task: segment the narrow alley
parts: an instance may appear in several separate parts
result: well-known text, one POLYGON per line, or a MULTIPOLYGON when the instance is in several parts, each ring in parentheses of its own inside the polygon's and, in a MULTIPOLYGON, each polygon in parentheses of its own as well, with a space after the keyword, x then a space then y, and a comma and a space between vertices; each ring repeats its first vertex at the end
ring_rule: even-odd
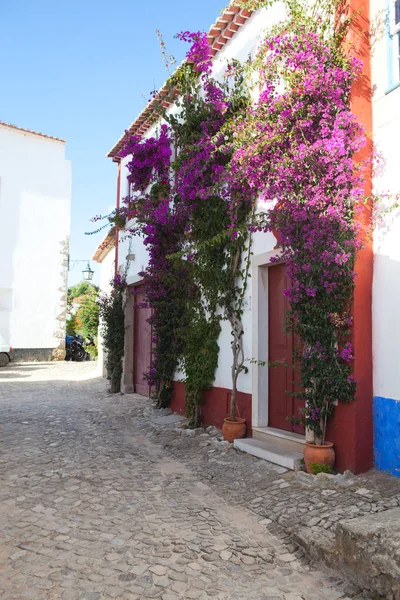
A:
MULTIPOLYGON (((186 599, 329 600, 352 597, 363 598, 355 589, 326 572, 315 569, 285 536, 276 536, 266 529, 263 518, 230 499, 229 495, 201 478, 197 469, 191 469, 190 453, 180 459, 168 452, 168 445, 157 440, 148 424, 151 401, 135 395, 107 395, 105 379, 96 378, 93 363, 14 364, 0 373, 1 431, 2 450, 0 462, 1 576, 0 593, 2 600, 43 599, 78 600, 160 598, 164 600, 186 599)), ((243 458, 278 478, 278 468, 247 456, 243 458)))

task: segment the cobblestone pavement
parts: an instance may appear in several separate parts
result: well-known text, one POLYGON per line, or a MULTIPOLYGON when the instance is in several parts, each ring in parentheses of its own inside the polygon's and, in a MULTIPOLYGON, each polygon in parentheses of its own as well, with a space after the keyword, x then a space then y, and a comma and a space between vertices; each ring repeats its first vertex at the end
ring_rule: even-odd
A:
MULTIPOLYGON (((78 600, 160 598, 164 599, 324 600, 366 597, 330 573, 312 566, 286 533, 287 519, 297 520, 303 503, 309 519, 321 518, 326 523, 331 523, 326 513, 336 493, 323 495, 327 488, 318 489, 316 502, 308 507, 310 486, 284 470, 240 453, 208 436, 182 433, 155 424, 150 402, 134 395, 107 395, 104 379, 94 379, 94 363, 16 364, 0 371, 0 436, 2 448, 0 459, 0 596, 2 600, 45 599, 78 600), (300 493, 301 501, 293 499, 300 493)), ((380 507, 366 487, 359 504, 380 507)), ((399 499, 392 492, 387 504, 399 499)))

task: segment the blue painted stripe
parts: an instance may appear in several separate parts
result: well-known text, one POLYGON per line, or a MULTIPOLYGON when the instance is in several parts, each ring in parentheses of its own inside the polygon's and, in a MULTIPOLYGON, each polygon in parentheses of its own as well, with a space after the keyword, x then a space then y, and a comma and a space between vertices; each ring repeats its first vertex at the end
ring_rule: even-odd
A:
POLYGON ((376 397, 373 400, 374 447, 375 464, 378 469, 383 470, 400 477, 400 401, 388 398, 376 397))

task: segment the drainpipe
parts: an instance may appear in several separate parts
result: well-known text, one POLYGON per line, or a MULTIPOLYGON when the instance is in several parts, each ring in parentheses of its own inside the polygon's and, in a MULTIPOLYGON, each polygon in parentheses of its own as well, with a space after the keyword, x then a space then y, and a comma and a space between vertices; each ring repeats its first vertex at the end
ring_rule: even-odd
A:
MULTIPOLYGON (((118 213, 120 206, 120 195, 121 173, 121 159, 113 159, 118 163, 117 178, 117 186, 116 209, 118 213)), ((118 258, 119 242, 119 229, 116 223, 115 238, 115 277, 118 272, 118 264, 119 256, 118 258)))

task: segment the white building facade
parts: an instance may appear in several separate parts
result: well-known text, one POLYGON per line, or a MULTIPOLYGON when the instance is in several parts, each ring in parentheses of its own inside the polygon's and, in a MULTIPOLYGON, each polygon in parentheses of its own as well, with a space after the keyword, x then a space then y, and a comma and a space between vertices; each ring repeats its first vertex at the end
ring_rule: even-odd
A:
MULTIPOLYGON (((372 237, 368 235, 356 266, 357 276, 353 308, 354 320, 352 341, 355 352, 354 375, 359 382, 356 401, 347 407, 339 405, 330 435, 337 448, 337 467, 341 470, 365 471, 372 466, 374 460, 377 467, 400 476, 400 376, 398 366, 400 355, 400 317, 397 309, 400 286, 400 208, 388 213, 377 225, 372 237)), ((364 125, 369 139, 367 150, 372 149, 371 137, 381 158, 380 165, 371 175, 366 173, 366 194, 391 194, 392 200, 400 191, 398 142, 400 138, 400 0, 371 0, 371 4, 358 0, 351 0, 351 8, 358 12, 362 29, 371 32, 371 47, 367 42, 368 36, 360 36, 356 30, 352 32, 354 49, 364 62, 362 85, 354 88, 352 99, 353 112, 364 125)), ((270 265, 271 256, 276 255, 274 235, 269 234, 255 234, 253 246, 252 279, 246 294, 243 319, 245 356, 256 361, 267 361, 276 299, 280 291, 276 286, 282 275, 278 273, 279 267, 270 265)), ((214 52, 214 76, 218 76, 228 58, 243 61, 254 53, 264 30, 283 17, 283 8, 278 2, 269 7, 252 12, 231 5, 209 30, 209 41, 214 52)), ((269 370, 252 363, 247 373, 240 375, 238 405, 242 416, 246 418, 251 434, 260 441, 277 446, 283 440, 287 448, 300 450, 305 437, 273 424, 271 412, 269 370)), ((228 413, 231 383, 231 338, 228 323, 224 323, 219 340, 220 353, 213 388, 205 394, 204 421, 221 426, 223 416, 228 413)), ((150 394, 139 381, 144 359, 136 359, 138 339, 148 339, 145 326, 134 307, 134 296, 128 297, 126 328, 126 351, 123 380, 124 390, 150 394)), ((147 265, 147 252, 140 238, 134 237, 131 249, 126 240, 119 243, 116 269, 123 271, 126 255, 134 256, 129 265, 128 284, 140 294, 140 273, 147 265)), ((160 123, 155 125, 150 106, 145 109, 128 129, 130 133, 147 137, 154 136, 160 123)), ((127 158, 118 163, 118 199, 128 195, 126 162, 127 158)), ((184 410, 184 391, 177 380, 172 409, 184 410)), ((124 139, 123 135, 108 155, 115 161, 124 139)), ((366 212, 365 223, 370 226, 370 214, 366 212)))
POLYGON ((71 164, 65 157, 65 141, 0 122, 0 332, 13 348, 12 360, 42 360, 63 359, 65 351, 65 333, 71 193, 71 164))

